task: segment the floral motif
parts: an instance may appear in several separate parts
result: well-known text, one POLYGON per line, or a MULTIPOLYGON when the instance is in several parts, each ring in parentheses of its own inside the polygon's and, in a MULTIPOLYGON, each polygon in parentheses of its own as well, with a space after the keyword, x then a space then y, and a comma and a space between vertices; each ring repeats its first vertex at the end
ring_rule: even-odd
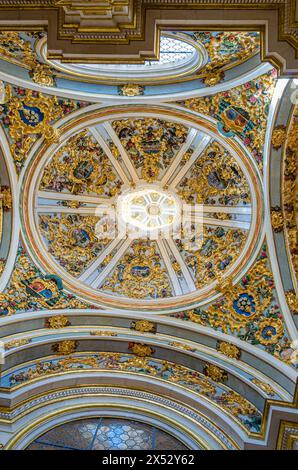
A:
POLYGON ((233 307, 236 312, 241 315, 247 316, 248 317, 254 314, 256 310, 255 307, 255 303, 253 297, 247 293, 241 293, 233 302, 233 307))
POLYGON ((160 173, 168 167, 175 156, 181 145, 185 142, 188 131, 184 126, 159 119, 147 118, 132 120, 127 119, 113 122, 112 125, 129 156, 135 166, 139 171, 142 178, 149 182, 155 181, 158 177, 160 173))
POLYGON ((233 344, 221 341, 218 341, 217 346, 217 350, 228 357, 231 358, 235 359, 239 359, 241 354, 241 352, 238 347, 233 344))
POLYGON ((286 128, 284 125, 280 125, 275 128, 274 129, 272 133, 271 142, 274 149, 278 149, 282 146, 286 139, 286 128))
POLYGON ((20 312, 27 312, 31 311, 67 308, 92 308, 92 306, 79 300, 74 296, 65 292, 60 277, 53 275, 43 275, 34 265, 22 246, 20 246, 18 250, 16 261, 12 276, 8 286, 0 295, 0 317, 13 314, 20 312))
POLYGON ((105 291, 109 291, 135 298, 152 298, 169 297, 172 293, 171 283, 166 270, 162 263, 162 259, 158 251, 156 243, 148 241, 134 241, 123 257, 119 262, 113 272, 104 282, 100 288, 105 291))
POLYGON ((204 368, 204 374, 212 380, 216 382, 222 382, 227 379, 227 374, 224 370, 213 364, 207 364, 204 368))
POLYGON ((119 193, 122 183, 115 172, 108 157, 99 145, 87 131, 83 131, 78 134, 70 138, 67 143, 60 148, 54 155, 45 169, 40 185, 40 189, 49 191, 68 192, 75 194, 96 194, 111 197, 119 193))
POLYGON ((119 86, 119 94, 121 95, 130 97, 142 95, 144 94, 144 86, 136 84, 129 83, 121 86, 119 86))
POLYGON ((40 377, 49 376, 71 370, 81 371, 93 369, 134 372, 140 374, 157 377, 170 382, 178 384, 201 395, 206 397, 216 405, 222 408, 233 416, 249 430, 255 432, 259 432, 260 428, 262 415, 246 398, 231 390, 217 382, 213 381, 199 372, 171 362, 165 361, 150 357, 139 357, 129 354, 102 352, 98 354, 89 354, 78 353, 67 357, 43 360, 2 377, 1 381, 1 385, 12 387, 40 377))
POLYGON ((55 353, 59 355, 68 355, 73 354, 76 350, 78 346, 78 342, 76 341, 70 340, 66 340, 61 342, 60 342, 53 345, 52 348, 55 353))
POLYGON ((43 137, 51 142, 59 140, 59 131, 52 124, 65 115, 89 104, 88 103, 63 99, 47 95, 31 90, 27 90, 22 88, 9 86, 9 96, 5 103, 0 106, 0 121, 7 132, 11 150, 17 170, 21 170, 27 157, 28 152, 34 143, 38 138, 43 137))
POLYGON ((231 290, 224 293, 221 299, 204 308, 199 308, 179 314, 172 315, 183 319, 192 321, 221 331, 228 334, 232 334, 241 339, 266 350, 269 353, 290 364, 293 351, 284 325, 282 319, 283 318, 279 307, 276 303, 276 294, 274 288, 273 276, 268 263, 266 247, 265 244, 258 258, 254 265, 242 279, 240 283, 231 287, 231 290))
POLYGON ((276 69, 272 70, 256 79, 234 88, 228 91, 223 92, 203 98, 193 98, 181 103, 183 105, 198 112, 210 115, 218 120, 218 130, 226 137, 230 137, 237 135, 250 150, 260 169, 263 167, 263 148, 264 144, 269 106, 275 86, 276 80, 276 69))

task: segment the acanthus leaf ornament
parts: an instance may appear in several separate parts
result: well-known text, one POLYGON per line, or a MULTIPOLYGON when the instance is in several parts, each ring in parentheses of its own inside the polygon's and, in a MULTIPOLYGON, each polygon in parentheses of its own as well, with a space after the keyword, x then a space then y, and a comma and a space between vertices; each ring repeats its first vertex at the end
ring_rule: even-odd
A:
POLYGON ((278 149, 283 145, 286 139, 286 137, 287 131, 285 126, 284 125, 280 125, 276 127, 275 127, 272 133, 271 140, 271 141, 273 148, 277 150, 278 149))
POLYGON ((233 344, 222 341, 218 341, 217 344, 217 350, 226 356, 233 359, 237 359, 238 360, 240 358, 241 352, 238 347, 233 344))
POLYGON ((71 325, 71 324, 67 317, 63 315, 53 315, 53 316, 48 318, 45 322, 45 326, 48 328, 55 329, 64 328, 71 325))
POLYGON ((279 206, 274 206, 276 207, 271 208, 271 220, 273 231, 277 233, 282 231, 284 226, 284 220, 282 210, 279 206))
POLYGON ((152 356, 155 351, 154 349, 149 346, 145 344, 137 343, 129 343, 129 348, 136 356, 143 357, 148 357, 152 356))
POLYGON ((69 355, 74 353, 77 349, 78 345, 78 341, 70 340, 66 340, 58 343, 56 343, 52 346, 52 350, 58 355, 69 355))
POLYGON ((222 382, 226 380, 227 378, 227 374, 225 371, 214 364, 207 364, 204 368, 204 374, 212 380, 216 382, 222 382))
POLYGON ((130 328, 139 332, 146 333, 156 333, 156 324, 147 320, 138 320, 131 322, 130 328))
POLYGON ((119 89, 119 94, 125 96, 130 97, 139 96, 144 94, 144 86, 136 84, 130 83, 118 87, 120 88, 119 89))

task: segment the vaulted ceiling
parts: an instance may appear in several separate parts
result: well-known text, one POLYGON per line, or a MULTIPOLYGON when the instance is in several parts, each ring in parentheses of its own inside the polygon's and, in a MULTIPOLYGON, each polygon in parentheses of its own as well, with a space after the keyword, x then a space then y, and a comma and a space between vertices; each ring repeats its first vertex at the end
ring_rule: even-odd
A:
MULTIPOLYGON (((89 63, 81 58, 79 63, 64 63, 59 54, 47 54, 53 43, 52 31, 21 29, 0 32, 0 132, 1 218, 0 333, 4 350, 0 382, 0 439, 7 448, 24 448, 47 428, 45 416, 55 400, 56 405, 55 425, 79 416, 113 412, 116 417, 141 419, 168 431, 166 423, 171 422, 172 435, 191 448, 286 448, 297 439, 297 222, 295 218, 297 178, 297 125, 296 80, 279 77, 280 71, 264 59, 261 31, 210 31, 192 28, 160 29, 161 41, 160 62, 149 56, 144 64, 89 63), (34 426, 26 427, 27 420, 33 420, 34 426), (180 432, 174 423, 180 420, 180 432)), ((59 2, 66 20, 74 7, 74 23, 91 17, 74 2, 59 2)), ((133 2, 122 2, 120 15, 126 22, 133 2)), ((116 21, 112 4, 108 1, 104 21, 116 21)))

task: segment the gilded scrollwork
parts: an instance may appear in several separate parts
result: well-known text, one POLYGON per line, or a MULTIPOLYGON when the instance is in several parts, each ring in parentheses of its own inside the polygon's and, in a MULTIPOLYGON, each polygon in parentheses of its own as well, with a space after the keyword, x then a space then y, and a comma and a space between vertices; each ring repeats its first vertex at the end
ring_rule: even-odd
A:
POLYGON ((162 259, 155 242, 144 240, 134 241, 117 265, 112 273, 104 282, 100 288, 104 291, 116 292, 123 295, 134 298, 159 298, 171 296, 172 292, 171 282, 166 269, 163 265, 162 259))
POLYGON ((261 170, 263 166, 263 149, 265 138, 269 105, 272 97, 276 82, 276 69, 272 70, 256 79, 250 81, 232 89, 202 98, 192 98, 180 103, 183 105, 197 112, 214 117, 218 122, 217 126, 219 131, 223 136, 228 137, 239 136, 250 152, 261 170))
MULTIPOLYGON (((224 386, 219 382, 215 382, 208 377, 197 371, 178 364, 150 357, 140 357, 130 354, 106 352, 98 353, 78 353, 65 357, 52 359, 48 358, 33 365, 32 364, 18 371, 14 371, 3 378, 3 382, 6 386, 11 387, 25 383, 31 380, 69 371, 73 370, 77 371, 90 370, 107 370, 132 372, 163 379, 171 383, 180 385, 197 393, 208 398, 212 402, 234 416, 241 423, 250 431, 259 432, 260 428, 262 415, 253 404, 249 402, 246 398, 231 390, 225 384, 224 386)), ((68 346, 65 350, 69 351, 68 346)))
POLYGON ((250 203, 250 193, 248 184, 241 169, 235 160, 225 148, 220 143, 213 141, 206 149, 200 157, 191 167, 181 182, 178 187, 178 193, 186 202, 195 204, 244 205, 250 203))
POLYGON ((185 126, 165 121, 160 119, 146 118, 131 120, 126 119, 115 121, 112 124, 122 144, 126 150, 132 162, 140 173, 141 177, 148 182, 156 181, 159 175, 168 167, 182 144, 185 142, 188 132, 185 126))
POLYGON ((292 120, 288 129, 284 159, 283 172, 284 176, 283 181, 283 202, 284 232, 289 254, 290 262, 292 269, 294 279, 298 280, 298 227, 297 216, 298 204, 297 200, 298 188, 298 173, 297 169, 298 155, 298 106, 296 106, 293 112, 292 120))
POLYGON ((239 359, 241 355, 241 352, 239 348, 233 344, 222 341, 218 341, 217 344, 217 350, 226 356, 233 359, 239 359))
POLYGON ((36 140, 41 137, 45 138, 49 142, 56 142, 59 138, 59 130, 52 125, 65 115, 70 113, 81 107, 87 106, 88 103, 64 99, 46 95, 36 91, 8 85, 7 90, 9 89, 8 98, 5 103, 0 105, 0 120, 7 135, 9 142, 12 155, 14 159, 17 170, 20 171, 25 163, 29 151, 36 140))
POLYGON ((41 214, 39 218, 39 225, 40 229, 48 248, 49 253, 59 262, 64 269, 73 275, 78 276, 105 248, 108 240, 104 239, 100 240, 96 237, 96 225, 99 219, 98 217, 90 216, 85 216, 73 214, 57 214, 45 215, 41 214))
POLYGON ((88 308, 92 306, 76 298, 75 296, 64 291, 63 285, 61 280, 58 276, 49 274, 45 275, 34 265, 22 246, 20 246, 18 250, 17 256, 13 272, 9 283, 5 290, 0 295, 0 317, 10 315, 21 312, 25 312, 49 309, 88 308))
POLYGON ((156 324, 147 320, 143 319, 141 320, 132 321, 130 327, 133 330, 144 333, 156 333, 157 328, 156 324))
POLYGON ((244 245, 248 233, 239 229, 228 229, 221 227, 214 228, 206 225, 200 233, 194 235, 197 240, 193 243, 189 242, 185 243, 181 240, 176 241, 179 250, 183 258, 193 275, 196 287, 200 288, 208 283, 221 278, 225 270, 234 262, 244 245), (196 242, 198 246, 195 246, 196 242))
POLYGON ((198 42, 202 43, 208 54, 208 61, 206 65, 197 72, 198 77, 203 79, 204 84, 212 87, 224 79, 224 72, 225 70, 243 62, 259 52, 260 48, 260 36, 258 32, 241 32, 229 31, 211 32, 199 31, 192 34, 198 42))
POLYGON ((83 131, 67 140, 69 141, 57 151, 46 167, 40 185, 40 189, 60 192, 65 191, 75 194, 96 194, 111 197, 119 193, 122 183, 115 172, 108 157, 99 145, 87 131, 83 131))
POLYGON ((216 382, 224 382, 227 378, 227 373, 222 369, 214 364, 206 364, 206 366, 204 368, 204 374, 212 380, 216 382))
POLYGON ((283 316, 277 301, 277 295, 275 291, 273 276, 268 260, 266 244, 264 245, 256 262, 243 278, 240 283, 232 286, 229 292, 225 292, 220 299, 206 307, 187 311, 183 318, 205 326, 208 326, 225 333, 234 335, 240 339, 264 349, 269 353, 290 364, 293 351, 283 320, 283 316))

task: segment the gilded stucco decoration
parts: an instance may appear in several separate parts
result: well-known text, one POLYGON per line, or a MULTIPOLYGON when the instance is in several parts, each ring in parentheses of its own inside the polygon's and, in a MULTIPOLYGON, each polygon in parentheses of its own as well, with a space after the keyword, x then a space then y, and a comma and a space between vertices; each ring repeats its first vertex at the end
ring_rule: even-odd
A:
POLYGON ((111 274, 106 279, 100 287, 102 291, 113 292, 130 297, 143 299, 171 297, 172 293, 171 281, 157 246, 156 242, 148 240, 142 240, 138 241, 134 241, 128 249, 125 255, 120 260, 111 274))
POLYGON ((131 342, 130 344, 129 342, 128 349, 132 351, 131 352, 137 356, 142 357, 149 357, 153 355, 155 351, 153 348, 148 345, 140 343, 135 343, 131 342))
POLYGON ((273 231, 277 233, 283 231, 284 221, 282 210, 279 206, 274 206, 276 207, 271 208, 271 222, 273 230, 273 231))
POLYGON ((185 101, 180 104, 185 106, 199 113, 210 115, 218 121, 218 129, 224 137, 229 137, 238 136, 250 151, 261 171, 263 164, 263 150, 269 106, 275 86, 276 70, 272 70, 256 79, 229 90, 202 98, 192 98, 185 101))
POLYGON ((271 139, 271 143, 274 149, 279 149, 284 143, 286 139, 286 132, 287 134, 286 128, 284 125, 280 125, 276 127, 275 127, 272 133, 271 139))
POLYGON ((227 378, 228 377, 226 372, 222 369, 214 364, 207 364, 204 368, 204 374, 211 379, 216 382, 224 382, 227 378))
POLYGON ((226 385, 216 382, 195 370, 170 362, 150 357, 138 357, 131 354, 101 352, 96 354, 90 353, 87 355, 83 353, 78 353, 66 358, 46 358, 36 363, 24 367, 20 370, 6 373, 1 379, 0 385, 6 387, 13 387, 27 382, 31 380, 41 378, 47 376, 55 376, 55 374, 73 370, 77 371, 102 369, 103 370, 124 371, 133 372, 162 379, 182 386, 208 398, 213 403, 218 406, 231 415, 248 429, 253 432, 259 432, 261 423, 262 415, 253 404, 236 392, 229 389, 226 385))
MULTIPOLYGON (((298 107, 296 106, 293 112, 292 120, 288 129, 284 160, 283 171, 284 176, 283 181, 283 211, 285 235, 289 253, 289 260, 292 266, 293 274, 293 278, 298 279, 298 240, 297 211, 298 205, 297 198, 298 190, 297 186, 298 177, 297 167, 298 155, 298 107)), ((291 308, 293 304, 292 302, 289 306, 291 308)))
POLYGON ((39 224, 41 232, 47 245, 48 250, 61 265, 65 269, 74 276, 78 276, 104 249, 106 247, 107 239, 98 240, 96 236, 96 225, 99 219, 98 217, 90 216, 84 216, 73 214, 52 214, 50 215, 40 215, 39 224))
POLYGON ((140 175, 145 181, 150 182, 155 181, 170 165, 182 144, 186 141, 188 131, 186 127, 182 125, 169 122, 160 119, 148 118, 143 119, 114 121, 112 124, 115 131, 125 149, 140 175))
POLYGON ((212 141, 204 151, 200 157, 190 168, 178 186, 178 194, 188 203, 198 204, 239 205, 247 205, 251 202, 249 187, 243 172, 235 160, 227 150, 218 141, 212 141))
POLYGON ((219 227, 215 228, 211 226, 206 225, 197 237, 197 241, 184 243, 182 240, 176 240, 177 246, 184 260, 194 277, 196 287, 200 288, 214 280, 224 272, 237 258, 244 245, 247 236, 247 232, 240 229, 236 229, 219 227))
POLYGON ((22 312, 53 309, 74 308, 90 308, 90 305, 76 298, 75 296, 64 291, 63 285, 61 279, 57 276, 53 274, 43 274, 32 262, 22 245, 20 245, 11 279, 7 287, 0 295, 0 317, 22 312))
POLYGON ((130 328, 133 330, 144 333, 156 333, 157 328, 156 324, 147 320, 143 319, 144 320, 138 320, 131 322, 130 328))
POLYGON ((217 350, 226 356, 233 359, 239 359, 241 355, 241 352, 239 348, 233 344, 222 341, 218 341, 217 344, 217 350))
POLYGON ((32 146, 37 139, 41 137, 50 142, 56 142, 59 138, 59 130, 52 126, 55 122, 66 115, 82 107, 87 106, 88 103, 76 101, 45 95, 39 92, 18 87, 9 86, 10 95, 4 104, 0 105, 0 121, 7 135, 9 142, 11 151, 17 170, 21 170, 32 146))
POLYGON ((255 378, 254 377, 251 381, 260 389, 265 392, 267 396, 272 397, 275 395, 275 392, 271 385, 259 379, 255 378))
POLYGON ((76 350, 78 346, 78 342, 76 341, 70 340, 67 340, 56 343, 52 346, 52 350, 58 355, 68 355, 73 354, 76 350))
POLYGON ((291 358, 294 351, 283 321, 283 316, 277 298, 277 294, 275 290, 273 276, 269 262, 266 245, 264 245, 254 265, 242 279, 240 283, 234 286, 229 293, 224 294, 221 298, 208 306, 187 311, 182 315, 177 313, 177 317, 197 323, 201 325, 208 326, 225 333, 234 335, 240 339, 263 349, 286 363, 291 364, 291 358))
POLYGON ((45 327, 48 328, 53 329, 57 329, 64 328, 71 325, 71 324, 67 317, 63 315, 54 315, 45 320, 45 327))
POLYGON ((136 84, 130 83, 118 87, 120 88, 119 89, 119 94, 121 95, 130 97, 139 96, 144 94, 144 86, 136 84))
POLYGON ((224 70, 228 69, 238 64, 243 62, 259 52, 260 48, 260 37, 258 32, 247 32, 233 31, 223 32, 199 31, 192 33, 196 40, 203 44, 208 54, 208 61, 206 65, 197 72, 197 76, 202 79, 205 85, 209 86, 213 86, 220 82, 224 79, 225 74, 224 70))
POLYGON ((63 192, 68 192, 74 194, 95 194, 110 197, 114 196, 119 193, 122 183, 114 169, 109 159, 100 146, 86 130, 70 138, 65 145, 61 146, 50 161, 46 167, 40 185, 40 190, 63 192))

